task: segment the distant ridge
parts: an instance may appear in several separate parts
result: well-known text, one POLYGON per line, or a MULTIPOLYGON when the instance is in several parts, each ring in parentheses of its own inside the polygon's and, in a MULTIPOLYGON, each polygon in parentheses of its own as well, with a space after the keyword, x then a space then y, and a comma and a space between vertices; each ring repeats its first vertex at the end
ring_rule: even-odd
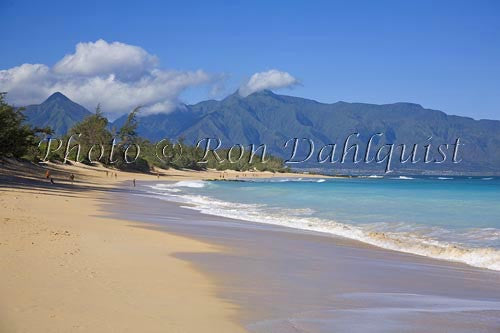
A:
MULTIPOLYGON (((191 105, 181 105, 170 113, 146 115, 139 118, 138 134, 154 142, 166 138, 172 139, 183 138, 191 145, 201 138, 220 138, 225 146, 236 144, 266 144, 270 153, 287 158, 289 153, 283 149, 284 142, 291 138, 311 138, 318 148, 326 144, 337 143, 340 150, 343 142, 350 133, 358 132, 360 145, 367 142, 370 136, 376 133, 385 133, 382 137, 373 141, 374 146, 387 143, 406 144, 410 147, 417 142, 421 146, 429 143, 430 136, 433 144, 452 143, 459 137, 463 143, 461 154, 463 161, 459 164, 423 164, 408 165, 414 171, 428 170, 433 171, 481 172, 500 173, 500 120, 475 120, 471 118, 449 115, 441 111, 427 109, 418 104, 410 103, 398 103, 379 105, 374 104, 338 102, 329 104, 303 98, 281 95, 265 90, 242 98, 237 92, 220 101, 210 100, 191 105)), ((51 126, 59 135, 65 133, 72 125, 92 113, 81 106, 73 102, 60 93, 54 93, 44 103, 27 107, 28 121, 37 126, 51 126)), ((318 167, 330 169, 337 169, 339 165, 311 163, 299 167, 318 167)), ((113 122, 111 126, 118 128, 125 122, 126 114, 113 122)), ((345 165, 344 167, 358 169, 367 165, 345 165)), ((368 167, 382 169, 380 165, 372 165, 368 167)), ((365 153, 362 148, 359 154, 365 153)))
POLYGON ((34 126, 41 127, 49 126, 53 129, 56 135, 63 135, 75 124, 91 114, 87 109, 71 100, 60 92, 55 92, 42 103, 37 105, 31 105, 26 107, 25 114, 28 122, 34 126))
MULTIPOLYGON (((453 143, 458 136, 464 144, 462 154, 466 158, 459 164, 448 163, 440 165, 419 163, 408 167, 420 169, 428 169, 488 172, 500 172, 500 121, 492 120, 475 120, 471 118, 449 115, 441 111, 427 109, 418 104, 401 102, 381 105, 362 103, 339 102, 328 104, 308 99, 275 94, 266 90, 243 97, 235 93, 220 101, 211 100, 185 106, 167 114, 146 115, 140 118, 138 134, 153 141, 165 138, 185 138, 187 142, 192 143, 199 139, 209 137, 220 138, 225 146, 236 144, 265 143, 273 154, 289 157, 284 152, 283 143, 290 138, 311 138, 318 147, 331 143, 337 143, 340 147, 348 135, 355 132, 360 133, 359 142, 366 143, 371 135, 380 132, 385 135, 373 141, 373 145, 389 143, 405 143, 409 146, 418 143, 421 147, 429 142, 427 138, 431 137, 434 144, 453 143)), ((339 165, 311 163, 308 167, 339 168, 339 165)), ((125 115, 114 122, 114 127, 118 127, 125 121, 125 115)), ((360 169, 367 165, 345 166, 360 169)), ((381 169, 380 165, 371 164, 374 168, 381 169)))

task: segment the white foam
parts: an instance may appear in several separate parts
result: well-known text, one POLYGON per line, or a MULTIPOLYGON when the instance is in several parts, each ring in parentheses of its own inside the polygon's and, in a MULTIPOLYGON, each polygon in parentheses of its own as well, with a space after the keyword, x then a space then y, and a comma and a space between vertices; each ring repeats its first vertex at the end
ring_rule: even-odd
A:
POLYGON ((206 183, 207 182, 202 181, 198 181, 194 180, 196 181, 180 181, 170 185, 170 186, 175 187, 182 187, 197 188, 201 188, 205 187, 206 183))
POLYGON ((451 180, 454 178, 450 177, 439 177, 436 179, 443 180, 451 180))
POLYGON ((459 262, 478 267, 500 271, 500 250, 492 247, 474 247, 465 245, 453 240, 478 240, 477 244, 482 244, 489 237, 493 243, 497 242, 500 236, 500 229, 491 228, 487 230, 475 229, 465 232, 459 237, 455 234, 437 239, 447 231, 435 227, 388 223, 357 225, 346 224, 335 221, 313 217, 314 210, 308 209, 298 209, 270 207, 264 204, 247 204, 222 201, 206 196, 181 194, 177 192, 165 191, 169 186, 192 187, 204 187, 204 182, 183 181, 171 185, 159 184, 150 188, 157 191, 150 192, 162 198, 193 205, 185 207, 207 214, 255 222, 282 226, 311 231, 326 233, 360 241, 372 245, 391 250, 419 255, 437 259, 459 262))
POLYGON ((251 182, 268 183, 266 182, 272 183, 276 183, 297 182, 305 182, 303 183, 310 182, 320 183, 326 181, 326 179, 308 178, 301 178, 303 177, 295 178, 285 178, 278 177, 274 178, 270 178, 266 179, 267 178, 257 179, 251 179, 241 180, 247 182, 251 182))
POLYGON ((181 192, 181 189, 174 188, 173 189, 171 184, 155 184, 157 185, 148 186, 153 189, 164 192, 164 191, 169 192, 181 192))
POLYGON ((414 179, 413 177, 405 176, 400 176, 392 179, 408 180, 412 180, 414 179))

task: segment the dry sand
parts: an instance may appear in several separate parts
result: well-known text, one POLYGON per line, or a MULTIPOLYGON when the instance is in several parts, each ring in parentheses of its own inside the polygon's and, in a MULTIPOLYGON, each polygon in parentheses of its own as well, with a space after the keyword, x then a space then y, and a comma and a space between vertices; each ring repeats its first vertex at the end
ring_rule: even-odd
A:
MULTIPOLYGON (((138 224, 99 216, 99 202, 110 191, 116 190, 119 183, 126 181, 131 187, 131 180, 156 180, 158 175, 137 174, 110 170, 100 167, 48 165, 43 167, 10 161, 1 163, 0 173, 0 332, 68 332, 73 331, 96 332, 236 332, 245 331, 234 321, 238 308, 215 297, 215 284, 210 278, 201 274, 189 263, 173 257, 177 252, 211 252, 224 250, 202 242, 143 228, 137 228, 138 224), (51 170, 55 185, 49 183, 44 177, 46 169, 51 170), (72 172, 76 177, 73 185, 68 177, 72 172)), ((219 179, 221 173, 214 171, 201 172, 168 170, 158 170, 161 180, 198 179, 219 179)), ((224 178, 275 176, 270 173, 248 173, 226 172, 224 178)), ((280 174, 280 176, 298 176, 295 174, 280 174)))

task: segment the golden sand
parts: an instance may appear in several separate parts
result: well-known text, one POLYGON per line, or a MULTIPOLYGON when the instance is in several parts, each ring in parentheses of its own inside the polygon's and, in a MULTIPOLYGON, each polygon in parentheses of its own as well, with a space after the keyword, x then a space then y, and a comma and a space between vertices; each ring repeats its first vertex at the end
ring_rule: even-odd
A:
MULTIPOLYGON (((138 224, 102 217, 98 207, 109 189, 124 181, 131 186, 133 180, 158 180, 158 174, 146 175, 109 170, 102 167, 47 165, 43 167, 8 161, 0 169, 0 263, 0 332, 68 332, 73 331, 96 332, 236 332, 245 331, 234 321, 238 308, 215 297, 215 284, 210 278, 200 273, 188 263, 172 256, 178 252, 206 252, 223 250, 198 241, 143 228, 136 228, 138 224), (47 168, 51 170, 55 185, 44 178, 47 168), (72 172, 76 177, 73 185, 69 178, 72 172)), ((222 173, 215 171, 200 172, 171 170, 158 170, 160 180, 201 179, 219 179, 222 173)), ((273 177, 272 173, 251 173, 225 172, 225 179, 244 177, 273 177)), ((282 174, 279 176, 298 176, 282 174)))

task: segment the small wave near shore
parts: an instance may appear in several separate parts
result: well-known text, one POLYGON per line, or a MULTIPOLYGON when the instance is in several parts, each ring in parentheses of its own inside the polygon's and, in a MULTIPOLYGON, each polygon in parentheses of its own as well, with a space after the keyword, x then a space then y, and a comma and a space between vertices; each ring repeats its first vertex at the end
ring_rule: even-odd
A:
MULTIPOLYGON (((377 225, 354 225, 327 219, 315 217, 313 209, 301 209, 268 207, 264 204, 255 204, 228 202, 204 195, 190 194, 184 193, 182 189, 199 189, 208 186, 211 182, 203 181, 181 181, 171 184, 158 184, 150 186, 149 193, 159 198, 189 204, 186 208, 194 209, 206 214, 255 222, 283 226, 308 231, 320 232, 343 237, 359 241, 382 248, 402 252, 424 256, 436 259, 458 262, 477 267, 500 271, 500 250, 492 247, 472 247, 458 243, 439 240, 407 227, 405 231, 387 231, 387 228, 377 228, 377 225)), ((471 230, 467 236, 472 238, 482 236, 482 230, 471 230)), ((488 235, 500 236, 500 230, 488 230, 488 235)))

